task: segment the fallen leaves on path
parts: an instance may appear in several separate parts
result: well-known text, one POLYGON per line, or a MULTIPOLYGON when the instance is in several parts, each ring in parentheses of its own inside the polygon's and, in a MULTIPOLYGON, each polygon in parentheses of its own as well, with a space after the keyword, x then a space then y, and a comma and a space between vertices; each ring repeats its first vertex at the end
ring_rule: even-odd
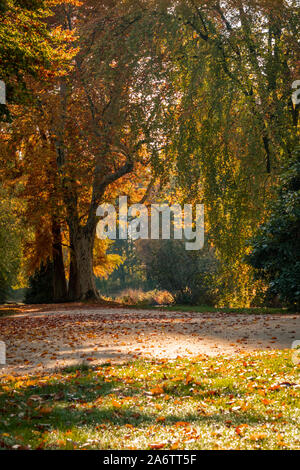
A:
MULTIPOLYGON (((71 311, 65 310, 62 305, 60 312, 59 307, 54 311, 37 307, 18 315, 0 318, 0 340, 5 341, 7 348, 7 366, 4 373, 40 370, 52 370, 58 367, 78 364, 83 362, 95 364, 110 361, 116 362, 143 357, 165 358, 190 357, 204 355, 232 354, 261 349, 277 349, 290 348, 292 341, 300 335, 299 317, 294 315, 256 315, 213 313, 186 313, 154 311, 140 311, 124 309, 108 309, 97 307, 71 311)), ((193 377, 185 376, 185 382, 192 382, 193 377)))

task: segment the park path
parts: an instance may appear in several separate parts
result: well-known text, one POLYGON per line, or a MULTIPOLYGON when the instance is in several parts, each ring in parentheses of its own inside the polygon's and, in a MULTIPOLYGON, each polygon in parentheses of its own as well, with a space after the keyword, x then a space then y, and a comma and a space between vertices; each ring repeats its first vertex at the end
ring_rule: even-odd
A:
POLYGON ((21 313, 0 318, 0 340, 6 342, 7 356, 7 365, 0 368, 0 374, 28 374, 46 372, 57 368, 81 363, 96 364, 107 362, 122 362, 137 358, 171 358, 204 355, 213 356, 221 354, 228 355, 257 350, 286 349, 291 348, 293 341, 300 340, 300 316, 295 314, 276 314, 254 315, 239 314, 171 312, 156 310, 139 310, 127 308, 110 308, 98 307, 80 308, 75 305, 72 309, 61 306, 51 307, 36 306, 26 307, 21 313))

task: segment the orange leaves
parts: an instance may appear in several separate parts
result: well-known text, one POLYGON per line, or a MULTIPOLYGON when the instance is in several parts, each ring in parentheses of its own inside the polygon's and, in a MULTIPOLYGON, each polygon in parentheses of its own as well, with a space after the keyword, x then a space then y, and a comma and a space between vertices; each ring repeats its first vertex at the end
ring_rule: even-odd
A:
POLYGON ((262 399, 261 401, 264 405, 268 405, 274 402, 272 401, 274 400, 264 399, 266 398, 262 399))
POLYGON ((53 407, 47 406, 43 407, 42 407, 38 409, 39 414, 43 415, 47 415, 51 413, 53 411, 53 407))
POLYGON ((166 446, 167 442, 162 442, 160 443, 154 443, 150 444, 150 448, 153 450, 158 450, 164 448, 166 446))
POLYGON ((189 373, 188 373, 185 380, 185 384, 187 385, 193 382, 194 380, 190 375, 189 373))
POLYGON ((177 441, 173 443, 170 448, 171 450, 175 450, 179 449, 180 444, 179 443, 178 441, 177 441))
POLYGON ((245 429, 249 426, 246 424, 243 424, 239 425, 239 426, 235 428, 235 431, 238 436, 243 436, 245 429))
POLYGON ((182 404, 182 400, 178 399, 175 399, 174 402, 175 405, 181 405, 182 404))
POLYGON ((164 390, 162 386, 157 386, 157 387, 150 389, 150 393, 154 396, 160 395, 164 393, 164 390))
POLYGON ((165 422, 166 418, 164 416, 160 416, 156 418, 156 422, 160 423, 165 422))
POLYGON ((175 427, 179 428, 181 427, 185 427, 183 428, 190 426, 190 423, 189 422, 179 421, 175 423, 175 427))
POLYGON ((255 433, 250 435, 250 440, 253 441, 259 441, 264 439, 268 436, 267 435, 266 433, 255 433))
POLYGON ((112 406, 116 408, 120 408, 122 407, 122 403, 114 399, 112 401, 112 406))
POLYGON ((112 400, 112 406, 115 408, 121 408, 123 404, 124 405, 127 402, 131 401, 133 399, 130 397, 127 397, 117 400, 114 398, 112 400))

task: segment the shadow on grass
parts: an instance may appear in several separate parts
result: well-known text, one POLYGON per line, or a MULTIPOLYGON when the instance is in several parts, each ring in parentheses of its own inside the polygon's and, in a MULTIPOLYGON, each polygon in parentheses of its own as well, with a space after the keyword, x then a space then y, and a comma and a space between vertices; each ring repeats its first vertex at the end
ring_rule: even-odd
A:
MULTIPOLYGON (((96 369, 85 365, 74 367, 70 367, 60 370, 60 375, 52 377, 50 383, 26 386, 17 390, 3 391, 0 395, 0 412, 2 416, 0 427, 0 432, 7 433, 13 436, 27 435, 34 448, 35 442, 32 432, 41 436, 45 430, 65 432, 71 428, 84 429, 89 428, 90 432, 97 431, 97 427, 103 425, 117 426, 130 425, 141 428, 157 424, 156 420, 158 415, 153 406, 148 412, 140 409, 138 398, 146 401, 146 406, 157 400, 163 400, 165 397, 149 397, 145 392, 145 382, 126 384, 122 377, 106 377, 105 370, 110 365, 104 364, 96 369), (117 400, 132 397, 134 401, 126 401, 121 406, 117 406, 110 400, 110 396, 117 400)), ((244 411, 223 410, 221 407, 212 413, 208 413, 201 405, 201 400, 212 395, 212 391, 200 390, 199 409, 195 403, 195 410, 186 413, 181 411, 180 404, 174 413, 174 407, 164 414, 165 421, 159 426, 173 426, 180 422, 185 422, 191 425, 225 426, 230 427, 232 422, 235 427, 246 423, 256 425, 266 422, 266 417, 256 409, 244 411)), ((189 385, 175 385, 165 389, 174 397, 187 397, 189 393, 189 385)), ((241 396, 245 393, 239 386, 233 389, 222 389, 222 397, 228 393, 241 396)))

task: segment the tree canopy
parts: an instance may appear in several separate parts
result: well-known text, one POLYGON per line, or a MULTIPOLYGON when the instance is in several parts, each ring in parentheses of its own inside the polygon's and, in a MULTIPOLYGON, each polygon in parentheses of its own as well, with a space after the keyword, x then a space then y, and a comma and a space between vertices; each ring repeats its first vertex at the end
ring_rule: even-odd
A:
POLYGON ((25 263, 30 274, 43 265, 52 262, 56 299, 77 299, 98 298, 94 274, 108 275, 120 262, 120 258, 107 253, 108 245, 95 240, 98 204, 112 202, 121 194, 126 194, 135 202, 153 199, 182 203, 205 203, 207 230, 211 247, 219 261, 220 305, 250 305, 261 282, 251 280, 253 270, 243 259, 249 251, 246 242, 265 219, 276 193, 283 166, 288 165, 299 140, 299 105, 293 104, 291 87, 299 72, 299 8, 296 1, 247 0, 207 1, 202 0, 102 1, 8 1, 1 2, 0 47, 0 76, 8 86, 8 105, 1 110, 9 111, 12 122, 2 123, 1 158, 1 180, 22 203, 20 213, 27 231, 23 244, 25 263))

